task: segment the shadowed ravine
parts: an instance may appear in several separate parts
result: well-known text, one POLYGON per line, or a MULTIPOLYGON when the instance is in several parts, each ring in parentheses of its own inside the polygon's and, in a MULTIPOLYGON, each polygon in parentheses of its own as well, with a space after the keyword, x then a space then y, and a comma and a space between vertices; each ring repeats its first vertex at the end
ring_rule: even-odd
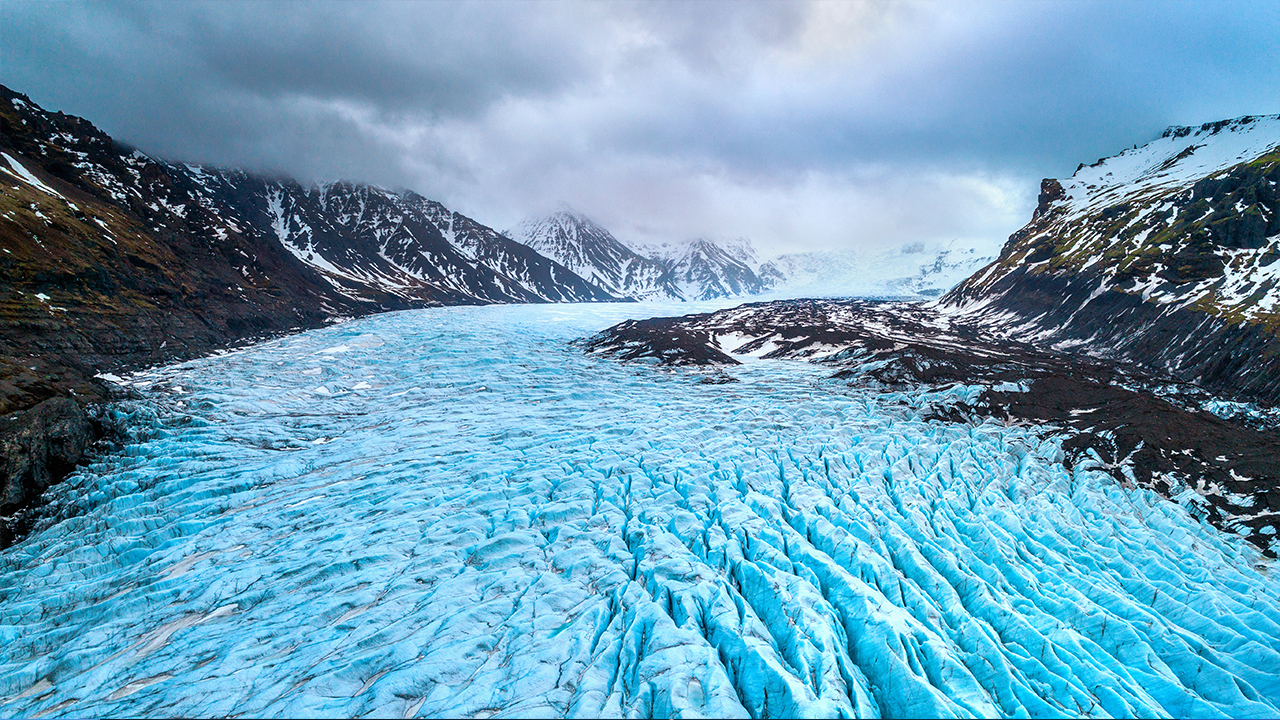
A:
MULTIPOLYGON (((1280 713, 1280 587, 1273 560, 1147 489, 1123 486, 1096 463, 1063 464, 1062 438, 1028 425, 937 419, 938 393, 856 387, 828 377, 832 369, 794 360, 752 361, 720 371, 738 382, 702 383, 698 373, 629 365, 585 354, 569 342, 643 311, 669 315, 670 306, 455 307, 381 315, 130 378, 147 399, 120 408, 138 441, 67 478, 30 536, 0 554, 0 713, 120 716, 531 716, 1268 716, 1280 713)), ((985 388, 960 384, 945 391, 952 403, 975 403, 985 388)))

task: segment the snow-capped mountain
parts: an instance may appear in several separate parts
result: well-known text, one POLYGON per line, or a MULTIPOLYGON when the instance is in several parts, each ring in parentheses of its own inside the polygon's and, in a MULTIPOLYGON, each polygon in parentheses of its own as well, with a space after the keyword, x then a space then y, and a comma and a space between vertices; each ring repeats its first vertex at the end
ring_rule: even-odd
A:
POLYGON ((579 213, 566 208, 548 216, 525 220, 509 231, 511 237, 568 267, 610 293, 642 300, 665 299, 707 300, 717 298, 759 295, 780 279, 773 268, 762 268, 756 250, 748 238, 714 239, 700 238, 685 242, 667 242, 652 244, 619 241, 606 229, 579 213))
POLYGON ((786 297, 928 296, 939 295, 994 259, 994 249, 979 244, 955 241, 934 246, 917 243, 882 249, 836 250, 785 254, 761 265, 760 276, 774 278, 769 296, 786 297))
POLYGON ((411 304, 426 296, 445 302, 550 302, 612 299, 610 295, 590 285, 559 264, 469 218, 409 191, 397 192, 347 182, 309 186, 187 166, 178 167, 202 187, 241 215, 254 229, 267 229, 292 255, 324 277, 337 292, 357 302, 369 302, 373 293, 389 294, 411 304))
POLYGON ((940 307, 976 316, 1014 336, 1133 361, 1209 387, 1280 402, 1280 190, 1280 116, 1264 116, 1171 128, 1151 143, 1079 168, 1069 180, 1044 180, 1033 220, 1009 239, 998 260, 943 297, 940 307))
POLYGON ((705 237, 683 242, 667 242, 656 244, 631 243, 630 247, 636 252, 661 262, 669 271, 683 296, 691 300, 706 300, 715 298, 758 295, 768 289, 776 278, 758 274, 760 267, 756 250, 748 238, 712 240, 705 237))
POLYGON ((111 357, 166 357, 180 347, 194 353, 249 335, 323 323, 326 318, 438 304, 612 300, 616 298, 563 266, 473 220, 414 194, 348 183, 304 186, 297 182, 159 160, 118 143, 85 120, 43 110, 22 95, 0 87, 0 191, 3 195, 4 291, 13 300, 4 322, 27 329, 9 334, 7 341, 21 355, 28 340, 38 346, 51 337, 94 365, 111 365, 111 357), (33 326, 31 316, 48 321, 33 326))
POLYGON ((613 295, 641 300, 656 299, 683 299, 680 290, 675 286, 671 273, 663 263, 637 253, 619 241, 607 230, 580 213, 566 208, 544 217, 526 219, 507 233, 517 241, 558 262, 613 295))
POLYGON ((765 283, 747 263, 741 252, 735 253, 708 239, 698 239, 689 243, 682 253, 671 257, 669 266, 678 286, 688 298, 703 300, 724 297, 757 295, 767 289, 765 283))

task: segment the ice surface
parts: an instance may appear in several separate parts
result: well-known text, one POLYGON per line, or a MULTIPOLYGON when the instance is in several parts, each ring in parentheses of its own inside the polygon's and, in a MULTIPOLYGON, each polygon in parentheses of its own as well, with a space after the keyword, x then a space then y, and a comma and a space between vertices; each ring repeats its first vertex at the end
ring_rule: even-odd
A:
POLYGON ((567 342, 639 313, 667 314, 699 307, 627 304, 444 308, 382 315, 264 344, 248 350, 121 379, 149 397, 124 409, 138 440, 51 490, 52 512, 26 540, 0 554, 0 714, 7 716, 755 716, 1276 716, 1280 709, 1280 590, 1274 562, 1150 492, 1124 488, 1098 469, 1065 470, 1059 445, 1026 426, 948 424, 920 419, 929 397, 847 388, 810 363, 765 360, 727 369, 737 383, 700 384, 695 375, 589 357, 567 342))

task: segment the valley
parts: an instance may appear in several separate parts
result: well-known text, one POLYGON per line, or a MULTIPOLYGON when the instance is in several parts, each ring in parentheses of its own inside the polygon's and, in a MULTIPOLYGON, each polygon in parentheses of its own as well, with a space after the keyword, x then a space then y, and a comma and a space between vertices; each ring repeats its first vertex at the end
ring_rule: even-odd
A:
POLYGON ((1035 214, 994 256, 978 242, 954 240, 762 257, 749 239, 697 237, 653 244, 624 240, 569 206, 501 231, 414 192, 347 182, 312 183, 154 158, 5 87, 0 91, 0 639, 0 711, 9 716, 699 716, 718 717, 1273 716, 1280 712, 1280 617, 1275 563, 1280 513, 1280 204, 1280 116, 1246 117, 1182 128, 1043 184, 1035 214))

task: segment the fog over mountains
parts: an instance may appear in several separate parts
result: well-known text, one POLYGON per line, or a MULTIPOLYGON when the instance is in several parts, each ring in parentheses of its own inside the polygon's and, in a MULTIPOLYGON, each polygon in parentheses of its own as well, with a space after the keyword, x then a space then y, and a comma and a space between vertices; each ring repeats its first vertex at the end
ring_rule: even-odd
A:
POLYGON ((657 243, 618 240, 611 232, 582 214, 566 207, 549 215, 527 219, 508 232, 511 237, 566 266, 612 294, 636 298, 702 300, 726 297, 835 297, 858 296, 932 297, 944 292, 995 257, 996 244, 910 242, 877 249, 787 253, 763 260, 749 238, 705 238, 657 243))

